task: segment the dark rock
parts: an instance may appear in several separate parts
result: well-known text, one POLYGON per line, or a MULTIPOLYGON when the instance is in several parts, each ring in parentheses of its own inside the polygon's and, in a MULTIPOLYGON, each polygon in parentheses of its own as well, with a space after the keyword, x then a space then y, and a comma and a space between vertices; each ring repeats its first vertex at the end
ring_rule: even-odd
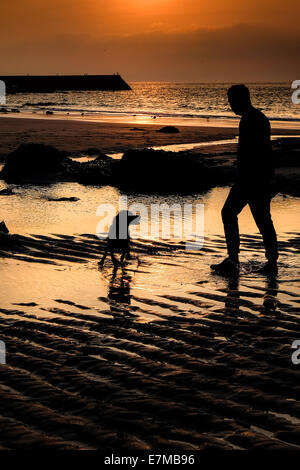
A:
POLYGON ((300 139, 291 137, 289 138, 283 138, 275 140, 272 145, 273 149, 273 160, 275 168, 290 167, 300 167, 300 139))
POLYGON ((167 133, 169 134, 178 133, 180 132, 179 129, 173 126, 166 126, 162 128, 156 131, 158 132, 167 133))
POLYGON ((5 188, 0 191, 0 196, 8 196, 13 195, 16 193, 10 188, 5 188))
POLYGON ((2 107, 1 109, 0 107, 0 113, 8 113, 8 110, 6 108, 2 107))
POLYGON ((100 152, 100 153, 93 161, 93 163, 104 162, 104 161, 109 162, 112 160, 112 157, 109 156, 100 152))
POLYGON ((52 178, 65 170, 62 163, 65 158, 64 154, 55 148, 51 146, 40 144, 23 144, 7 156, 5 164, 0 174, 0 177, 9 182, 16 182, 16 183, 39 180, 46 176, 52 178))
POLYGON ((200 192, 212 186, 223 185, 232 182, 235 174, 235 169, 230 166, 216 164, 211 166, 208 162, 204 162, 203 155, 194 153, 188 151, 178 152, 170 152, 146 148, 143 150, 129 150, 125 152, 120 162, 119 168, 116 168, 117 174, 117 183, 119 187, 130 190, 158 193, 185 193, 200 192))
POLYGON ((52 115, 55 113, 53 111, 47 110, 45 114, 48 115, 52 115))
POLYGON ((55 198, 47 197, 47 200, 50 201, 57 202, 66 201, 75 202, 80 200, 79 198, 75 197, 67 197, 55 198))
POLYGON ((10 233, 9 232, 9 231, 4 221, 1 221, 0 224, 0 232, 6 234, 10 233))
POLYGON ((34 302, 22 302, 18 303, 13 303, 13 305, 27 306, 32 307, 38 306, 38 304, 34 302))
POLYGON ((90 156, 99 155, 103 155, 100 149, 91 147, 86 150, 80 153, 90 156))
POLYGON ((118 181, 119 186, 130 189, 155 192, 167 192, 172 191, 181 192, 192 191, 196 189, 200 190, 207 178, 207 169, 202 163, 198 155, 187 152, 168 152, 161 150, 146 149, 142 150, 129 150, 125 152, 120 162, 118 181))
POLYGON ((79 182, 85 184, 95 184, 99 185, 108 184, 116 184, 116 177, 118 173, 118 168, 121 162, 101 153, 98 157, 91 161, 87 162, 79 163, 73 174, 74 179, 79 182))
POLYGON ((20 110, 18 108, 14 108, 10 110, 12 111, 10 112, 15 113, 20 113, 20 110))
POLYGON ((14 239, 13 235, 10 235, 9 231, 4 221, 4 220, 0 222, 0 246, 1 250, 3 248, 9 247, 14 243, 14 239))
POLYGON ((3 179, 10 183, 26 183, 45 184, 57 181, 76 181, 83 184, 112 185, 129 190, 156 193, 187 193, 200 192, 212 186, 225 185, 233 181, 235 169, 225 161, 221 162, 192 152, 168 152, 161 150, 155 150, 147 148, 142 150, 127 150, 120 161, 102 153, 99 149, 91 148, 87 152, 98 155, 93 160, 85 162, 79 162, 67 157, 71 152, 60 151, 53 147, 40 144, 24 144, 7 156, 6 162, 0 174, 3 179))

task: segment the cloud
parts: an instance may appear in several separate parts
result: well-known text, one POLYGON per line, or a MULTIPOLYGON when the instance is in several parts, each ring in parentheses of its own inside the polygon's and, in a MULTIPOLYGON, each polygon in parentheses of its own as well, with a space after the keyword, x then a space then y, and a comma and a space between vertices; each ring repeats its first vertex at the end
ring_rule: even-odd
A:
POLYGON ((280 81, 300 78, 299 52, 300 48, 300 34, 280 31, 270 28, 246 25, 236 25, 228 28, 210 29, 204 28, 193 31, 166 33, 159 31, 147 32, 140 34, 106 36, 96 40, 88 35, 74 34, 59 35, 40 42, 31 41, 18 45, 1 44, 0 49, 3 62, 2 73, 109 73, 117 71, 121 72, 127 80, 229 81, 280 81))

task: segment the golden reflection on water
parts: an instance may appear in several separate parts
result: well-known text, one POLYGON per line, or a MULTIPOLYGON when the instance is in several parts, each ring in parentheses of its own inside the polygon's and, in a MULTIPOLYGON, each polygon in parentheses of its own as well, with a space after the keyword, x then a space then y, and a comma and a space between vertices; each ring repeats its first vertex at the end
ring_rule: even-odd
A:
MULTIPOLYGON (((99 205, 108 203, 118 207, 119 196, 127 196, 112 186, 97 187, 81 185, 77 183, 60 183, 48 186, 38 186, 26 185, 13 188, 16 194, 12 196, 0 196, 0 213, 11 232, 20 234, 31 233, 43 234, 54 233, 70 234, 79 233, 95 233, 100 218, 96 216, 96 211, 99 205), (56 198, 73 196, 80 199, 76 202, 62 202, 48 201, 47 197, 56 198)), ((223 234, 223 228, 221 218, 221 209, 229 190, 228 188, 215 188, 207 192, 191 196, 164 196, 136 194, 128 195, 128 206, 137 203, 143 203, 147 209, 149 216, 147 223, 150 227, 150 213, 151 204, 178 204, 182 206, 186 203, 191 204, 204 204, 205 215, 204 219, 206 235, 223 234)), ((278 233, 292 231, 300 231, 300 222, 299 218, 300 198, 278 195, 272 200, 272 210, 273 220, 278 233)), ((239 217, 241 233, 258 233, 249 209, 245 208, 239 217)), ((0 189, 7 186, 2 182, 0 182, 0 189)))
MULTIPOLYGON (((233 291, 243 291, 242 302, 249 301, 249 310, 256 312, 263 308, 264 296, 268 296, 268 287, 264 278, 251 273, 251 265, 256 266, 264 260, 262 243, 257 248, 257 230, 249 210, 245 208, 240 217, 241 233, 251 234, 251 238, 243 237, 241 258, 246 267, 242 272, 239 287, 234 289, 223 279, 212 275, 208 265, 226 254, 220 210, 228 192, 228 188, 215 188, 210 191, 194 196, 168 196, 128 195, 128 204, 135 202, 143 203, 148 209, 152 203, 205 203, 205 237, 203 250, 194 253, 184 252, 184 245, 176 252, 163 251, 156 255, 147 253, 141 254, 141 265, 134 259, 129 262, 124 271, 113 276, 113 268, 108 260, 103 272, 98 270, 97 261, 93 260, 80 265, 60 262, 55 266, 4 259, 0 263, 2 285, 0 300, 2 307, 11 308, 14 303, 36 303, 38 306, 25 305, 13 307, 37 315, 55 315, 61 305, 57 300, 72 301, 75 305, 63 305, 69 311, 81 311, 76 305, 83 305, 101 315, 119 315, 120 305, 130 315, 134 315, 142 322, 179 314, 192 316, 215 310, 235 300, 239 303, 239 293, 235 296, 233 291)), ((15 188, 17 195, 0 198, 1 215, 11 232, 23 234, 58 234, 95 233, 97 222, 96 209, 100 203, 118 204, 120 193, 117 189, 108 186, 99 188, 70 182, 47 187, 19 186, 15 188), (77 202, 49 202, 46 197, 76 196, 81 199, 77 202)), ((287 232, 300 232, 299 211, 300 199, 278 195, 272 202, 273 219, 281 242, 286 243, 291 252, 281 253, 280 268, 279 302, 288 302, 291 306, 295 300, 287 291, 299 297, 298 268, 298 255, 288 241, 294 235, 287 232), (285 286, 281 293, 280 286, 285 286)))

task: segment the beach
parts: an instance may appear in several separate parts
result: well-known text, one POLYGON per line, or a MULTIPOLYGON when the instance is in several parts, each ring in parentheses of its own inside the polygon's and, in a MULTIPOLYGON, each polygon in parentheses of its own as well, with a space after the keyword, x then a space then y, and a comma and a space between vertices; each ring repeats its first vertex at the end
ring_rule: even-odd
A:
POLYGON ((208 238, 201 255, 188 255, 180 245, 139 243, 135 248, 142 261, 138 269, 135 261, 131 262, 113 278, 110 261, 102 272, 97 271, 97 262, 103 246, 90 234, 74 236, 34 236, 23 238, 12 258, 2 252, 2 266, 6 272, 3 288, 7 295, 1 311, 1 337, 7 345, 7 365, 1 365, 1 440, 3 448, 30 450, 86 449, 130 451, 158 449, 171 452, 178 451, 246 449, 266 450, 299 448, 299 367, 291 363, 291 344, 299 335, 299 263, 299 232, 281 237, 280 282, 268 281, 250 270, 259 264, 263 256, 260 238, 256 236, 243 236, 243 257, 251 256, 251 262, 245 262, 239 281, 210 275, 208 264, 224 253, 222 237, 208 238), (17 285, 11 286, 12 276, 17 285))
MULTIPOLYGON (((205 450, 288 450, 300 448, 299 366, 292 361, 292 343, 300 338, 299 304, 300 300, 299 257, 300 239, 299 198, 287 192, 278 194, 272 202, 273 218, 278 233, 280 252, 278 277, 269 279, 256 272, 265 259, 262 241, 248 209, 241 216, 242 247, 240 277, 228 279, 211 273, 209 265, 225 256, 225 246, 220 211, 229 186, 211 187, 190 195, 170 194, 162 195, 125 191, 113 185, 92 185, 60 180, 50 184, 9 184, 1 180, 0 189, 12 188, 13 194, 0 196, 0 211, 11 234, 1 235, 0 268, 3 272, 0 315, 0 339, 6 344, 6 364, 0 364, 1 449, 34 450, 96 449, 102 451, 130 451, 158 449, 171 452, 205 450), (97 265, 106 244, 96 236, 97 206, 103 203, 117 204, 120 196, 126 196, 130 204, 138 202, 149 208, 154 202, 204 204, 205 212, 204 244, 200 250, 187 251, 183 239, 165 240, 143 237, 133 241, 133 258, 115 272, 109 258, 101 271, 97 265), (77 196, 78 201, 57 201, 64 196, 77 196)), ((218 166, 223 158, 230 163, 235 159, 237 122, 204 121, 199 125, 176 125, 179 133, 167 134, 156 132, 170 121, 166 120, 117 122, 80 117, 36 116, 0 116, 0 152, 3 163, 6 155, 25 142, 51 145, 78 158, 90 156, 92 149, 111 154, 137 148, 170 146, 175 151, 182 144, 210 144, 200 150, 206 159, 214 158, 218 166)), ((280 137, 300 136, 297 123, 273 123, 273 134, 280 137)))
POLYGON ((180 143, 190 143, 202 141, 229 139, 237 135, 237 127, 225 128, 214 126, 179 126, 180 133, 171 135, 157 132, 165 124, 154 124, 150 123, 139 124, 109 121, 91 120, 77 116, 70 118, 66 116, 39 116, 35 118, 27 114, 23 118, 14 116, 1 117, 1 123, 0 134, 1 138, 0 153, 7 153, 13 150, 21 143, 41 143, 47 145, 53 145, 59 149, 74 152, 91 148, 99 148, 104 152, 120 152, 132 148, 141 148, 149 146, 159 146, 180 143))
MULTIPOLYGON (((62 115, 47 116, 24 113, 23 117, 12 113, 8 116, 0 116, 1 120, 0 134, 1 138, 0 145, 0 154, 5 154, 12 151, 21 143, 41 143, 47 145, 53 145, 59 149, 74 152, 91 148, 98 148, 105 152, 121 152, 131 148, 138 148, 176 144, 207 142, 235 138, 238 134, 238 121, 208 119, 198 120, 196 125, 190 120, 179 120, 174 123, 174 119, 156 119, 155 124, 149 119, 141 118, 137 119, 111 118, 97 118, 90 116, 83 117, 79 115, 70 116, 62 115), (176 134, 166 134, 157 132, 160 128, 172 124, 176 125, 180 132, 176 134)), ((273 133, 280 135, 300 135, 300 127, 298 122, 272 122, 273 133)))

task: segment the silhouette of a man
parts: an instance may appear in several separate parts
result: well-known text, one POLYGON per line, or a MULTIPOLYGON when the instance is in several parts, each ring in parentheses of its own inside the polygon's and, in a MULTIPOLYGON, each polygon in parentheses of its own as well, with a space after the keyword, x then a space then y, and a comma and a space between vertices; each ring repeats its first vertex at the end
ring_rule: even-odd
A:
POLYGON ((238 177, 230 191, 222 210, 222 217, 227 245, 228 257, 219 264, 210 266, 213 270, 222 274, 236 274, 239 270, 239 247, 240 241, 239 236, 238 215, 248 203, 258 228, 263 238, 267 262, 259 271, 264 274, 276 274, 278 254, 277 239, 270 212, 272 182, 274 175, 272 160, 272 151, 270 137, 270 123, 266 116, 260 111, 252 106, 249 89, 244 85, 234 85, 227 91, 229 103, 234 113, 241 116, 239 128, 239 138, 237 155, 238 171, 238 177))

